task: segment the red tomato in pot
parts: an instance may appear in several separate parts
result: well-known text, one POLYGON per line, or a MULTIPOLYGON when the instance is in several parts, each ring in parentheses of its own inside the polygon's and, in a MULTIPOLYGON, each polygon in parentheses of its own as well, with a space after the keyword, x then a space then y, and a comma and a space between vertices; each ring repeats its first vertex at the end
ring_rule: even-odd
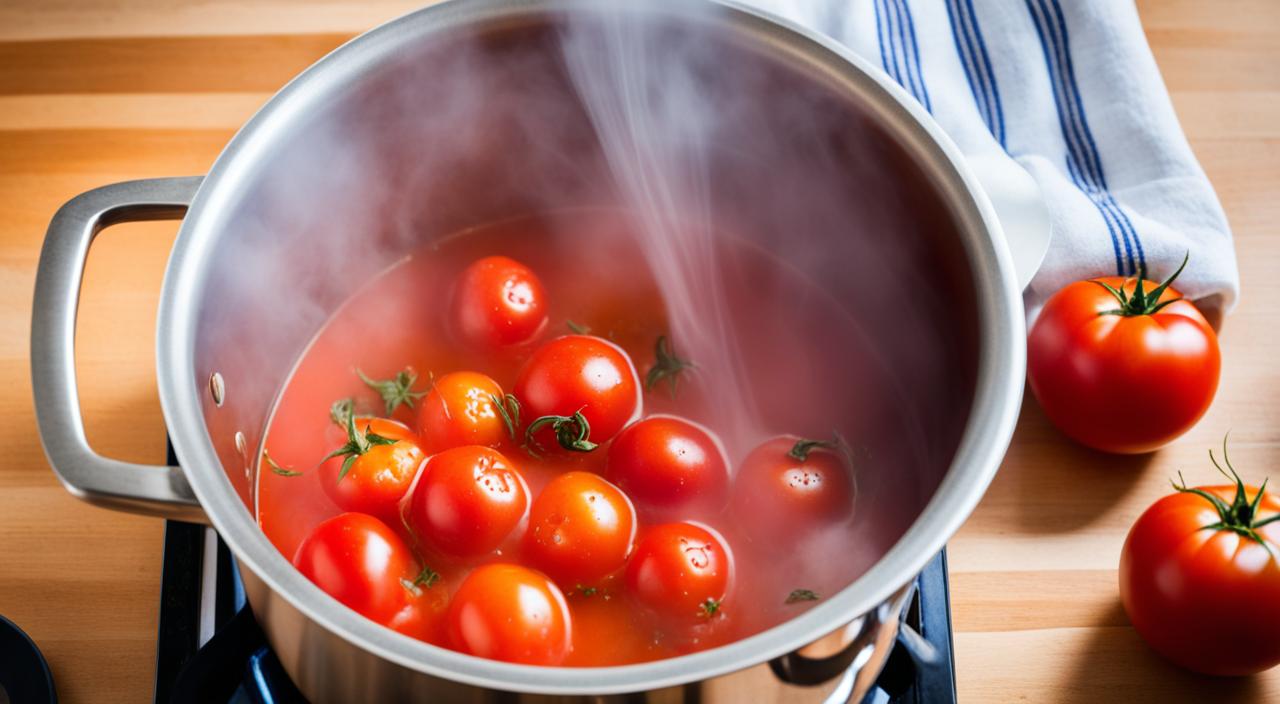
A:
POLYGON ((814 530, 847 522, 853 516, 856 493, 855 481, 848 458, 835 443, 809 440, 791 436, 781 436, 762 443, 746 457, 735 479, 733 500, 736 514, 743 522, 743 528, 759 543, 781 551, 790 550, 814 530))
POLYGON ((588 451, 613 437, 641 413, 640 384, 634 365, 626 353, 616 345, 603 339, 587 335, 569 335, 554 339, 541 346, 523 366, 515 384, 514 393, 522 406, 522 412, 536 446, 544 451, 559 448, 569 450, 588 451))
POLYGON ((606 475, 631 497, 643 511, 647 509, 661 513, 693 507, 714 509, 722 505, 726 496, 729 478, 724 450, 708 429, 691 421, 672 416, 654 415, 630 425, 615 438, 608 451, 606 475))
POLYGON ((416 536, 428 545, 449 556, 466 557, 482 555, 498 548, 524 517, 528 503, 528 490, 523 478, 512 463, 499 451, 479 446, 465 446, 444 451, 428 458, 408 505, 407 520, 416 536))
POLYGON ((541 282, 531 269, 517 261, 503 256, 489 256, 475 261, 461 273, 454 285, 451 300, 451 320, 454 331, 469 347, 480 350, 497 350, 531 341, 547 323, 547 297, 541 282))
POLYGON ((1165 284, 1137 295, 1137 281, 1110 277, 1070 284, 1048 300, 1028 338, 1028 375, 1032 389, 1049 419, 1069 437, 1095 449, 1118 453, 1147 453, 1168 443, 1193 426, 1209 407, 1219 383, 1220 355, 1216 335, 1199 311, 1176 291, 1165 284))
POLYGON ((414 638, 435 644, 443 643, 445 621, 449 600, 447 591, 443 586, 435 585, 431 587, 410 584, 404 587, 409 594, 407 605, 386 624, 391 629, 414 638))
POLYGON ((1133 524, 1122 550, 1119 579, 1122 602, 1136 630, 1155 651, 1184 668, 1211 675, 1245 675, 1260 672, 1280 664, 1280 556, 1280 497, 1246 486, 1237 479, 1237 486, 1216 486, 1185 489, 1157 501, 1133 524))
POLYGON ((368 618, 388 626, 408 604, 411 594, 402 581, 407 580, 411 585, 418 572, 412 552, 397 535, 382 522, 371 516, 358 513, 344 513, 321 522, 301 543, 293 559, 294 566, 320 588, 347 606, 368 618))
POLYGON ((639 604, 660 615, 685 624, 711 618, 721 613, 721 608, 730 586, 733 559, 727 544, 721 536, 707 527, 693 523, 684 522, 659 525, 643 533, 630 560, 625 577, 628 591, 639 604))
POLYGON ((500 563, 481 566, 470 573, 458 588, 449 607, 447 625, 449 644, 456 650, 481 657, 516 663, 540 665, 558 665, 571 650, 571 624, 569 610, 563 593, 541 573, 521 566, 500 563))
POLYGON ((508 401, 499 385, 493 379, 483 374, 463 371, 446 374, 435 380, 431 390, 422 403, 417 416, 418 429, 424 448, 432 453, 466 445, 498 447, 515 432, 514 419, 507 406, 508 401))
POLYGON ((525 537, 524 550, 527 561, 550 576, 564 587, 590 586, 624 566, 637 530, 635 512, 629 499, 616 487, 598 475, 589 472, 573 471, 558 476, 549 483, 531 506, 529 527, 525 537))
POLYGON ((407 491, 424 457, 413 433, 407 426, 392 420, 377 418, 354 418, 347 424, 348 442, 323 462, 320 468, 320 481, 326 493, 342 510, 370 514, 386 521, 394 521, 398 515, 398 503, 407 491))

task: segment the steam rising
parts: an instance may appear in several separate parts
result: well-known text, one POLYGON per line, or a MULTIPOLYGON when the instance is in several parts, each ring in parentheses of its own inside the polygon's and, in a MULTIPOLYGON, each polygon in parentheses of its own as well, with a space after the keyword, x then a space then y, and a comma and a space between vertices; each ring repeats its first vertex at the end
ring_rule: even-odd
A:
POLYGON ((712 54, 696 46, 697 35, 659 34, 613 3, 607 2, 569 26, 562 36, 567 70, 593 125, 622 200, 633 219, 638 240, 665 300, 672 334, 680 354, 696 361, 700 384, 722 391, 712 396, 712 412, 722 433, 739 442, 761 433, 750 377, 743 366, 717 253, 711 208, 709 149, 720 123, 707 81, 720 67, 712 54))

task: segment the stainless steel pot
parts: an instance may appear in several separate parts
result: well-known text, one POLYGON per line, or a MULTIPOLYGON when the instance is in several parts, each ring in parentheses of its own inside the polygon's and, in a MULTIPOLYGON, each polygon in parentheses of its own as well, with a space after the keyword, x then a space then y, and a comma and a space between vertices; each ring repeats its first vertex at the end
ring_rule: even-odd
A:
POLYGON ((884 663, 911 580, 964 521, 994 475, 1012 433, 1023 387, 1024 327, 1019 285, 995 213, 956 149, 924 111, 878 70, 826 39, 744 7, 709 0, 650 4, 644 15, 674 33, 695 32, 728 74, 750 76, 753 125, 786 136, 801 107, 823 116, 820 143, 840 155, 806 191, 805 213, 786 211, 793 196, 773 197, 788 184, 766 176, 795 159, 796 146, 784 140, 731 139, 721 180, 745 233, 801 216, 837 267, 816 277, 836 295, 855 298, 859 256, 902 250, 927 274, 909 283, 952 322, 957 362, 919 397, 937 407, 920 422, 928 438, 932 416, 966 417, 952 439, 940 439, 937 476, 906 477, 921 493, 918 515, 906 516, 882 558, 853 583, 794 620, 724 647, 654 663, 594 669, 528 667, 484 660, 437 648, 384 629, 341 606, 296 572, 260 531, 253 517, 252 467, 276 396, 297 357, 329 313, 366 278, 430 238, 519 213, 605 202, 616 196, 590 125, 550 47, 565 25, 592 4, 586 0, 454 0, 402 17, 344 45, 289 84, 240 131, 205 178, 156 179, 104 186, 69 201, 51 222, 37 276, 32 335, 32 370, 40 431, 51 465, 73 495, 110 508, 213 524, 238 559, 252 607, 287 671, 314 702, 426 699, 433 701, 546 700, 587 697, 633 701, 737 701, 773 698, 849 700, 861 696, 884 663), (181 468, 140 466, 101 457, 87 445, 79 412, 73 348, 79 285, 89 247, 100 230, 123 221, 184 218, 161 293, 157 338, 159 387, 163 410, 181 468), (815 204, 843 204, 878 221, 883 237, 845 235, 845 224, 812 216, 815 204), (530 133, 526 105, 568 105, 530 133), (512 163, 533 167, 512 176, 512 163))

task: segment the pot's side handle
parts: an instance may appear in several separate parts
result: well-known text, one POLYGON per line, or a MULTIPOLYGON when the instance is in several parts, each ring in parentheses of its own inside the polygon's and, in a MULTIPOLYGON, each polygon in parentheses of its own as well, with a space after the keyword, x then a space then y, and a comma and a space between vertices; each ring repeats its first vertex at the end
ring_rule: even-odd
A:
POLYGON ((134 221, 182 219, 203 178, 187 177, 130 181, 97 188, 73 198, 56 212, 46 235, 37 270, 31 332, 31 369, 37 421, 43 445, 51 466, 70 493, 90 503, 124 511, 198 522, 208 522, 180 467, 138 465, 100 456, 88 444, 80 411, 75 364, 75 330, 81 283, 89 248, 100 230, 115 224, 134 221))

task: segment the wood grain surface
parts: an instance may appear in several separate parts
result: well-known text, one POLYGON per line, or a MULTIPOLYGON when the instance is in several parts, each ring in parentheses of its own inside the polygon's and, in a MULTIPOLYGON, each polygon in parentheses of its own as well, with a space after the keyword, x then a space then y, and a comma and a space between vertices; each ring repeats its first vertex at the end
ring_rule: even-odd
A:
MULTIPOLYGON (((94 509, 71 498, 55 480, 40 450, 32 410, 28 357, 31 292, 38 252, 48 220, 61 203, 86 189, 123 179, 204 173, 238 126, 286 80, 352 35, 419 5, 413 1, 298 0, 5 0, 0 3, 0 288, 0 448, 0 611, 26 629, 49 657, 63 702, 149 702, 152 684, 162 536, 161 522, 94 509)), ((1222 680, 1194 676, 1161 662, 1137 638, 1117 600, 1115 569, 1126 529, 1143 508, 1169 490, 1168 477, 1181 469, 1192 483, 1216 480, 1204 454, 1230 428, 1234 460, 1250 477, 1280 476, 1280 379, 1275 352, 1280 344, 1280 237, 1280 4, 1274 0, 1142 0, 1138 9, 1190 141, 1223 200, 1235 232, 1243 282, 1243 299, 1222 333, 1226 368, 1216 404, 1200 425, 1173 446, 1146 458, 1112 458, 1073 446, 1050 427, 1033 401, 1026 402, 1012 450, 984 501, 950 545, 958 687, 964 702, 1280 701, 1280 668, 1253 678, 1222 680)), ((153 343, 155 306, 174 223, 114 227, 91 250, 78 335, 82 401, 91 443, 105 455, 159 464, 165 432, 156 397, 153 343)))

